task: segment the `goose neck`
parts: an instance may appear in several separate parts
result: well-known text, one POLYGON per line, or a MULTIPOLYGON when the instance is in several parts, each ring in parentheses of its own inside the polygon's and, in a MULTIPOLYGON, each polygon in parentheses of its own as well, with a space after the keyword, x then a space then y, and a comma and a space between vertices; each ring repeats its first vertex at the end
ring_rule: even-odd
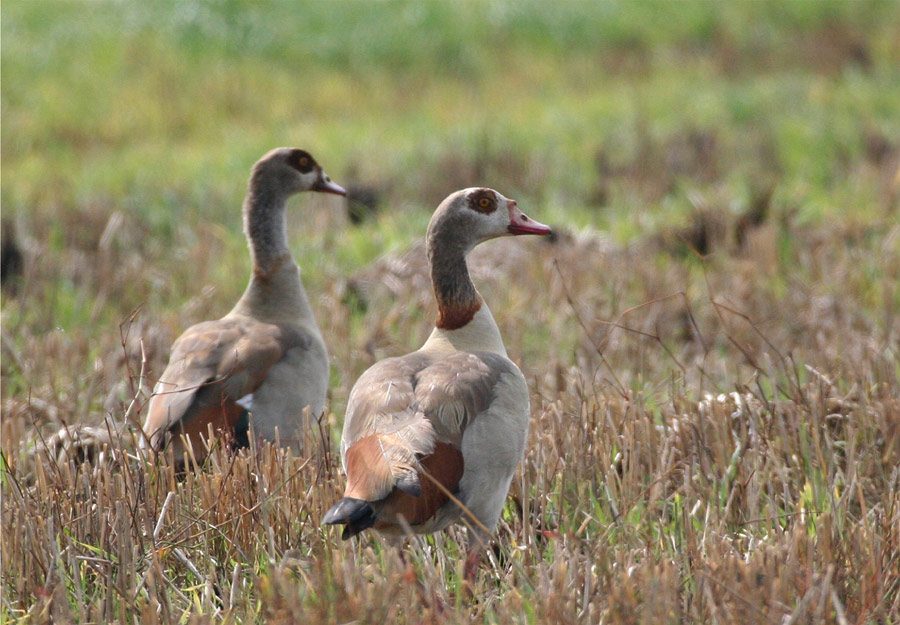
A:
POLYGON ((438 316, 434 330, 422 349, 441 352, 452 351, 487 351, 507 356, 499 330, 489 309, 471 280, 466 261, 466 255, 471 247, 461 240, 443 240, 440 245, 435 245, 435 237, 430 235, 426 243, 434 291, 438 306, 438 316))
POLYGON ((468 324, 481 307, 483 301, 470 277, 465 257, 468 250, 464 245, 447 245, 435 246, 433 240, 429 240, 427 247, 433 286, 438 308, 437 328, 448 330, 456 330, 468 324))
POLYGON ((287 241, 285 206, 287 197, 283 194, 251 181, 251 185, 245 200, 243 208, 244 229, 249 243, 253 266, 254 275, 268 276, 274 274, 291 256, 287 241))
POLYGON ((266 321, 297 323, 308 326, 311 331, 319 332, 301 278, 300 269, 294 260, 287 242, 285 204, 288 196, 259 183, 253 177, 243 206, 244 228, 249 244, 252 261, 252 272, 248 286, 232 313, 249 316, 266 321))

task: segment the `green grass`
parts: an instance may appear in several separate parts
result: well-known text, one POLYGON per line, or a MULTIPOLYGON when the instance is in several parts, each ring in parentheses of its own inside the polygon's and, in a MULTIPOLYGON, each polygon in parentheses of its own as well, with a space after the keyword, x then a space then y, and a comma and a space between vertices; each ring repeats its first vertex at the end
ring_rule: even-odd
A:
POLYGON ((2 334, 3 576, 0 618, 5 622, 81 621, 184 622, 777 622, 793 614, 804 623, 900 621, 898 462, 900 258, 897 245, 900 150, 900 10, 895 2, 549 3, 513 2, 4 2, 2 6, 2 231, 15 233, 26 255, 24 275, 3 291, 2 334), (63 424, 121 422, 132 399, 138 414, 177 334, 194 322, 224 315, 245 287, 249 265, 239 211, 251 163, 278 144, 308 148, 336 181, 375 184, 383 197, 378 214, 359 227, 349 225, 340 203, 307 196, 290 204, 291 243, 332 355, 331 452, 352 381, 375 359, 414 350, 428 333, 434 308, 421 255, 412 253, 436 204, 450 191, 469 185, 492 185, 561 233, 557 243, 503 240, 473 253, 474 275, 532 389, 532 436, 499 531, 497 558, 483 568, 474 604, 457 597, 459 532, 414 541, 407 554, 417 576, 451 607, 442 613, 378 537, 343 545, 316 523, 342 486, 334 458, 315 454, 306 465, 265 449, 238 459, 216 454, 212 467, 177 483, 169 469, 119 455, 94 466, 52 461, 30 453, 63 424), (168 492, 176 493, 157 536, 152 535, 168 492), (741 225, 761 205, 761 223, 741 225))

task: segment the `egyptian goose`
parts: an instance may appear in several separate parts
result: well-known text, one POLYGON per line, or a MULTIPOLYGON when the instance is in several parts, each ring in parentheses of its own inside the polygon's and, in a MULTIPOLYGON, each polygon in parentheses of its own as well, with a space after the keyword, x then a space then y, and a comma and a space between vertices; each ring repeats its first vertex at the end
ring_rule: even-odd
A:
POLYGON ((426 236, 426 250, 439 311, 435 329, 419 351, 378 362, 361 375, 350 393, 343 429, 341 455, 348 482, 343 497, 324 515, 323 524, 344 524, 343 540, 371 527, 389 535, 402 535, 407 527, 417 533, 435 532, 460 519, 468 526, 468 552, 465 568, 465 579, 473 581, 484 545, 496 526, 510 483, 524 450, 530 415, 528 390, 524 376, 508 356, 498 329, 489 309, 470 279, 465 258, 470 250, 482 241, 506 235, 551 234, 550 228, 526 217, 512 200, 489 188, 470 188, 453 193, 442 202, 431 219, 426 236), (463 512, 456 502, 462 503, 469 512, 463 512))
POLYGON ((171 443, 176 459, 180 461, 185 450, 182 436, 189 440, 196 458, 203 459, 209 428, 233 432, 237 441, 245 442, 250 412, 255 435, 269 441, 279 440, 300 453, 302 414, 306 406, 314 415, 323 412, 329 374, 328 355, 302 283, 299 269, 287 244, 285 206, 287 198, 303 190, 345 195, 345 190, 330 179, 309 153, 297 148, 277 148, 264 155, 253 167, 243 208, 244 231, 249 242, 253 270, 246 290, 231 312, 219 320, 202 322, 191 327, 174 342, 169 363, 155 387, 143 428, 146 438, 141 444, 158 451, 171 443))

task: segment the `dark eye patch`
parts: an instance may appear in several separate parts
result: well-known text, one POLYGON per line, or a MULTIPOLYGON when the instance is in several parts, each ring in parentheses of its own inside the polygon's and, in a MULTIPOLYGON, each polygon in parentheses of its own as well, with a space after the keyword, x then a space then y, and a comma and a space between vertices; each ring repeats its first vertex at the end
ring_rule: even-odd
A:
POLYGON ((288 165, 296 169, 302 173, 309 173, 314 167, 316 163, 311 155, 303 150, 297 149, 291 151, 286 161, 288 165))
POLYGON ((486 189, 480 189, 473 192, 469 195, 469 208, 478 212, 485 214, 489 214, 493 212, 497 209, 497 202, 496 195, 492 190, 486 189))

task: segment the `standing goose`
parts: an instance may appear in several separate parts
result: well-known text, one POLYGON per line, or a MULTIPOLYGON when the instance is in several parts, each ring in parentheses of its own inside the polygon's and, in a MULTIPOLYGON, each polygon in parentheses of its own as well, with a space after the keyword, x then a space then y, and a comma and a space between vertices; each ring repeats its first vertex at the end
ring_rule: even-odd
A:
POLYGON ((551 234, 550 228, 528 218, 516 206, 516 202, 489 188, 470 188, 453 193, 442 202, 431 219, 426 236, 426 250, 439 311, 435 329, 419 351, 377 362, 358 379, 349 396, 340 450, 348 482, 343 497, 324 515, 323 524, 344 524, 343 540, 371 527, 388 534, 402 534, 406 525, 418 534, 439 531, 459 519, 468 526, 468 552, 465 568, 465 579, 473 581, 484 545, 497 523, 512 478, 524 451, 530 413, 528 391, 524 376, 507 355, 497 325, 470 278, 465 259, 468 252, 482 241, 506 235, 551 234), (464 513, 452 499, 460 501, 471 514, 464 513))
POLYGON ((299 453, 303 410, 307 406, 313 415, 324 410, 329 369, 327 352, 287 242, 285 204, 288 197, 305 190, 345 195, 344 189, 331 180, 308 152, 295 148, 277 148, 264 155, 253 167, 243 208, 243 220, 252 258, 252 274, 245 292, 231 312, 219 320, 202 322, 189 328, 173 344, 170 361, 155 387, 143 429, 147 439, 141 442, 158 451, 171 443, 176 459, 181 460, 185 449, 181 436, 188 438, 196 458, 203 459, 210 424, 214 430, 232 432, 237 440, 245 440, 249 409, 255 435, 270 441, 279 440, 299 453))

